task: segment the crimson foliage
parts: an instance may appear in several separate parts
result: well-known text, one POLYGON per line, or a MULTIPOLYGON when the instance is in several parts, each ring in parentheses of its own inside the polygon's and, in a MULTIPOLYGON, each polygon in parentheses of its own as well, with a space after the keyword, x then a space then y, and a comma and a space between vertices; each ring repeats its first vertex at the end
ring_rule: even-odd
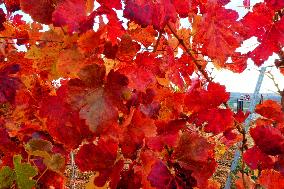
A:
MULTIPOLYGON (((120 0, 97 0, 100 6, 94 10, 94 0, 2 0, 8 12, 0 11, 0 139, 1 167, 8 166, 13 167, 13 156, 20 154, 25 162, 31 163, 39 169, 36 185, 43 188, 64 188, 66 180, 63 173, 70 152, 78 148, 75 161, 80 171, 92 171, 97 173, 93 185, 114 188, 166 188, 220 188, 220 184, 212 178, 218 166, 218 158, 223 154, 222 147, 226 149, 240 141, 246 142, 246 136, 241 126, 247 115, 241 112, 234 114, 227 104, 230 95, 223 86, 213 81, 205 67, 210 60, 218 68, 229 69, 239 74, 247 67, 247 59, 251 58, 259 67, 274 53, 283 56, 284 38, 284 3, 280 0, 266 0, 253 6, 250 11, 240 20, 237 12, 224 7, 230 0, 125 0, 123 6, 120 0), (235 51, 243 41, 255 35, 260 44, 253 50, 245 55, 235 51), (16 13, 18 9, 32 16, 33 23, 27 23, 16 13), (122 10, 124 19, 128 19, 126 28, 118 17, 117 10, 122 10), (191 26, 187 28, 180 27, 181 19, 186 19, 191 26), (18 51, 16 45, 23 45, 27 50, 23 52, 18 51), (43 24, 49 24, 48 30, 43 30, 43 24), (177 55, 178 48, 182 54, 177 55), (54 83, 58 78, 60 84, 54 83), (93 29, 95 23, 97 28, 93 29)), ((254 144, 248 150, 244 144, 241 148, 243 153, 242 184, 237 181, 237 187, 260 185, 269 188, 284 188, 284 108, 272 101, 267 101, 257 107, 256 112, 262 115, 250 131, 254 144), (259 175, 252 171, 244 173, 245 165, 251 170, 259 169, 259 175)), ((281 59, 275 64, 284 74, 281 59)), ((250 1, 245 0, 243 5, 249 9, 250 1)))

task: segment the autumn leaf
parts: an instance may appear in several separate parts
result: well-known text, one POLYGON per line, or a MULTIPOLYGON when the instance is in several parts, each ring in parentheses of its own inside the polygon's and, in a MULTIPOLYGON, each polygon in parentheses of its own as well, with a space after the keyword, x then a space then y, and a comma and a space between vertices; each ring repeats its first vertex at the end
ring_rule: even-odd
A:
POLYGON ((284 188, 284 176, 282 175, 278 172, 270 169, 271 170, 263 170, 261 173, 261 177, 260 175, 259 182, 260 184, 268 189, 284 188))
POLYGON ((85 1, 83 0, 66 0, 58 4, 55 10, 52 14, 52 21, 55 26, 67 26, 68 33, 69 32, 78 31, 81 22, 83 22, 87 19, 85 1))
POLYGON ((8 102, 12 103, 14 102, 17 89, 19 89, 20 85, 20 81, 18 78, 10 76, 13 74, 17 73, 20 69, 20 66, 17 64, 13 64, 15 65, 11 65, 4 67, 0 67, 0 103, 3 103, 8 102))
POLYGON ((246 151, 243 156, 243 159, 246 164, 252 169, 261 169, 259 170, 269 169, 273 168, 273 163, 274 163, 272 158, 266 154, 261 151, 257 146, 253 146, 253 147, 247 150, 246 151))
POLYGON ((206 139, 202 137, 195 133, 188 132, 184 132, 180 139, 178 145, 175 149, 173 155, 176 160, 183 169, 192 171, 192 176, 196 179, 198 187, 207 186, 207 179, 211 177, 214 172, 216 167, 216 163, 213 157, 214 153, 214 145, 209 143, 206 139))
POLYGON ((170 172, 166 166, 162 161, 157 161, 152 167, 152 169, 148 177, 149 182, 150 180, 151 185, 158 189, 164 189, 164 188, 168 189, 177 187, 175 183, 171 174, 170 173, 170 172))
POLYGON ((52 13, 54 12, 55 8, 55 7, 52 0, 20 0, 20 5, 22 10, 27 13, 31 15, 32 18, 36 21, 40 22, 44 24, 50 24, 52 21, 52 13))
POLYGON ((265 153, 269 155, 278 155, 282 153, 283 153, 284 136, 282 134, 279 129, 273 127, 269 125, 267 126, 258 126, 250 130, 250 133, 255 142, 255 143, 258 147, 261 150, 265 153))
POLYGON ((235 49, 239 47, 243 38, 240 34, 242 27, 241 23, 236 21, 238 18, 238 13, 232 10, 226 9, 218 4, 210 3, 208 2, 206 6, 206 13, 202 16, 201 20, 197 20, 194 37, 194 42, 197 44, 202 44, 201 52, 208 56, 212 59, 216 59, 216 64, 222 68, 227 59, 231 55, 235 53, 235 49))

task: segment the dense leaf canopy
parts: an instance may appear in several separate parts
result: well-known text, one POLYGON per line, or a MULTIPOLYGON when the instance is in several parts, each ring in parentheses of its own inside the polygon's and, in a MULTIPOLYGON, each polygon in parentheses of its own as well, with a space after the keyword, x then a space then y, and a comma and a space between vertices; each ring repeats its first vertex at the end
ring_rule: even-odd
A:
POLYGON ((212 177, 217 169, 220 155, 224 155, 220 147, 227 149, 241 141, 243 145, 239 146, 243 155, 240 179, 235 178, 237 187, 244 188, 262 186, 268 188, 284 188, 284 106, 272 101, 267 101, 257 106, 256 111, 260 116, 247 136, 242 126, 247 115, 242 112, 234 113, 227 104, 230 95, 222 85, 215 83, 206 69, 206 65, 211 61, 217 69, 228 69, 239 74, 246 69, 248 58, 252 59, 257 66, 261 66, 274 52, 281 58, 274 64, 284 75, 284 0, 265 0, 251 7, 249 0, 244 0, 244 7, 251 10, 240 20, 238 13, 225 7, 229 0, 97 0, 98 7, 94 9, 94 0, 1 0, 7 9, 0 9, 0 151, 1 155, 0 188, 16 187, 29 189, 35 186, 42 188, 64 188, 66 179, 63 173, 71 151, 77 149, 75 160, 76 164, 81 171, 91 171, 96 175, 92 184, 96 186, 125 189, 154 188, 163 189, 220 188, 221 184, 212 177), (245 54, 235 51, 244 41, 254 36, 259 43, 256 48, 245 54), (30 15, 33 21, 28 24, 19 13, 19 10, 30 15), (246 144, 248 135, 253 139, 254 145, 246 144), (186 21, 190 27, 184 28, 181 23, 186 21), (121 14, 127 21, 120 20, 121 14))

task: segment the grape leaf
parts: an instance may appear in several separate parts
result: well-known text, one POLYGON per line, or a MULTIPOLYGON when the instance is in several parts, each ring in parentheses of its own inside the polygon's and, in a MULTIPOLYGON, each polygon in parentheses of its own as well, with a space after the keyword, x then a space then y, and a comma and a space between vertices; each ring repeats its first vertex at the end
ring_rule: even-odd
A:
POLYGON ((79 49, 85 53, 91 53, 97 51, 95 50, 99 51, 99 48, 102 44, 104 40, 102 38, 101 40, 102 31, 95 32, 91 30, 88 30, 88 31, 84 33, 79 37, 78 41, 78 45, 79 49), (89 42, 92 41, 92 43, 89 42))
POLYGON ((14 12, 20 9, 20 0, 4 0, 0 2, 4 2, 6 7, 9 12, 14 12))
POLYGON ((52 188, 50 187, 59 188, 64 188, 66 185, 66 178, 60 174, 50 170, 47 170, 37 183, 43 188, 52 188))
POLYGON ((129 169, 128 171, 124 171, 121 176, 121 178, 118 184, 118 189, 128 188, 135 189, 140 189, 142 186, 141 181, 142 177, 141 172, 134 172, 134 169, 129 169))
POLYGON ((1 123, 0 121, 0 127, 1 125, 0 132, 0 151, 2 152, 3 156, 1 159, 3 163, 3 165, 9 165, 11 168, 13 161, 13 156, 21 152, 21 146, 16 143, 16 142, 12 140, 7 131, 1 123))
POLYGON ((142 54, 137 54, 136 61, 135 59, 134 65, 125 66, 124 68, 119 70, 119 72, 125 74, 128 78, 130 82, 128 87, 142 91, 146 91, 147 88, 152 84, 156 82, 156 78, 155 75, 159 72, 159 68, 156 63, 154 56, 148 53, 144 53, 142 54))
POLYGON ((84 0, 65 0, 58 4, 58 5, 55 10, 52 14, 52 21, 55 26, 67 26, 68 32, 72 33, 73 31, 77 31, 80 27, 80 23, 85 21, 87 18, 87 12, 84 0))
POLYGON ((195 123, 199 126, 204 126, 204 131, 207 132, 211 132, 215 134, 219 134, 219 133, 223 132, 228 129, 233 128, 233 114, 231 110, 229 109, 219 109, 215 108, 213 109, 208 110, 205 112, 200 112, 196 117, 195 123))
POLYGON ((5 28, 3 24, 6 20, 6 16, 2 8, 0 11, 0 31, 4 30, 5 28))
POLYGON ((208 55, 211 59, 215 59, 215 64, 220 67, 223 67, 227 59, 231 55, 235 53, 235 49, 239 47, 243 38, 240 34, 242 27, 241 23, 236 21, 238 18, 238 13, 232 10, 226 9, 218 4, 210 3, 208 2, 206 6, 206 13, 202 17, 200 21, 196 19, 196 29, 193 29, 197 32, 194 36, 194 42, 198 44, 202 44, 201 50, 203 54, 208 55))
POLYGON ((30 15, 35 21, 40 22, 44 24, 50 24, 52 21, 52 14, 55 9, 54 2, 55 1, 49 0, 20 0, 20 2, 21 10, 22 10, 30 15))
POLYGON ((88 130, 86 124, 85 126, 84 120, 80 119, 79 112, 71 109, 70 105, 64 102, 60 97, 56 96, 49 96, 41 103, 40 108, 40 116, 47 118, 47 129, 50 134, 54 137, 54 139, 64 144, 66 148, 71 148, 69 149, 76 148, 82 141, 84 136, 82 136, 83 130, 87 129, 88 130))
POLYGON ((180 130, 185 128, 186 123, 185 120, 172 120, 168 122, 160 121, 159 123, 158 121, 155 123, 157 128, 157 136, 152 137, 148 138, 147 143, 147 144, 150 148, 154 150, 161 151, 165 147, 173 147, 177 145, 179 137, 179 132, 180 130))
POLYGON ((85 119, 86 121, 87 126, 88 124, 90 130, 94 132, 101 132, 111 125, 116 123, 118 118, 118 113, 117 111, 110 101, 105 97, 105 93, 103 89, 99 88, 91 93, 85 97, 85 104, 80 110, 79 114, 81 119, 85 119))
POLYGON ((207 179, 211 177, 214 172, 216 168, 216 163, 214 157, 214 145, 209 143, 206 139, 202 137, 195 133, 187 131, 183 133, 177 146, 174 151, 173 156, 180 165, 182 169, 188 170, 192 171, 192 176, 196 179, 198 187, 203 187, 207 185, 207 179))
POLYGON ((176 20, 176 14, 175 9, 171 2, 168 0, 163 0, 159 2, 142 1, 144 2, 142 3, 137 3, 133 0, 127 0, 126 5, 124 11, 124 16, 132 21, 134 21, 139 24, 143 27, 145 27, 149 25, 153 25, 154 29, 160 30, 164 28, 166 24, 170 21, 175 22, 176 20))
POLYGON ((106 38, 108 40, 112 42, 112 44, 117 44, 118 42, 117 38, 122 38, 123 35, 125 35, 125 30, 122 26, 122 22, 118 19, 116 12, 113 10, 111 10, 107 12, 107 17, 109 21, 110 22, 106 25, 103 25, 102 28, 103 32, 104 30, 106 34, 104 35, 106 38))
POLYGON ((268 7, 273 9, 275 11, 279 10, 284 8, 284 2, 283 1, 271 0, 267 0, 263 1, 268 5, 268 7))
POLYGON ((170 173, 170 172, 166 166, 162 161, 159 161, 155 162, 150 173, 148 177, 149 182, 150 180, 151 185, 158 189, 166 189, 175 188, 177 187, 171 174, 170 173))
POLYGON ((272 55, 273 52, 277 52, 281 51, 281 47, 283 47, 284 41, 284 29, 283 25, 284 21, 283 17, 276 21, 273 22, 274 10, 270 8, 264 3, 259 3, 254 6, 253 11, 246 15, 242 20, 242 22, 247 28, 249 36, 254 36, 258 37, 258 41, 261 43, 250 53, 250 56, 257 66, 262 65, 264 61, 268 59, 268 57, 272 55))
POLYGON ((276 101, 270 100, 266 100, 261 104, 257 105, 255 110, 256 112, 257 113, 269 119, 271 119, 275 121, 280 122, 284 121, 284 115, 281 109, 282 108, 280 104, 279 105, 276 101))
POLYGON ((50 152, 51 154, 53 145, 52 147, 52 145, 51 142, 45 140, 39 139, 32 139, 26 144, 25 148, 28 154, 31 155, 38 156, 49 159, 49 158, 51 158, 50 152))
POLYGON ((282 155, 279 155, 277 160, 274 165, 274 169, 279 172, 282 174, 280 175, 284 175, 284 154, 280 154, 282 155))
POLYGON ((253 146, 253 147, 247 150, 246 151, 243 156, 243 159, 246 164, 252 169, 261 169, 259 170, 269 169, 273 168, 273 165, 274 163, 271 157, 270 157, 266 154, 261 151, 257 146, 253 146))
POLYGON ((207 88, 207 90, 200 88, 196 88, 198 89, 193 88, 185 97, 184 102, 188 109, 194 112, 199 112, 197 111, 205 110, 219 106, 221 103, 226 102, 229 98, 229 94, 230 93, 226 92, 225 87, 217 83, 210 82, 207 88))
POLYGON ((0 188, 3 189, 7 188, 11 188, 12 185, 15 179, 15 174, 14 169, 13 171, 10 167, 6 166, 3 166, 0 171, 0 188))
POLYGON ((81 171, 97 171, 101 174, 95 180, 96 185, 102 187, 110 177, 112 181, 117 178, 113 177, 112 176, 113 172, 117 172, 120 168, 120 166, 115 165, 117 156, 118 144, 115 140, 111 139, 108 139, 100 138, 97 145, 91 144, 84 144, 79 150, 75 160, 76 164, 81 171))
POLYGON ((22 157, 19 155, 15 155, 14 158, 13 163, 14 161, 14 166, 16 178, 16 182, 19 188, 22 189, 32 189, 34 186, 35 188, 36 181, 31 178, 35 177, 38 173, 37 170, 35 167, 28 163, 22 163, 22 157))
POLYGON ((148 118, 139 111, 135 111, 132 117, 131 123, 125 127, 123 128, 123 132, 120 140, 121 150, 124 156, 124 157, 128 158, 135 159, 134 157, 136 157, 136 152, 142 147, 145 138, 155 136, 156 132, 156 127, 154 124, 154 120, 148 118))
POLYGON ((65 169, 65 158, 60 154, 54 154, 50 157, 52 158, 46 158, 45 157, 44 162, 47 167, 47 168, 51 170, 59 173, 63 173, 65 169))
POLYGON ((263 170, 261 173, 261 177, 260 175, 259 182, 260 184, 268 189, 280 188, 284 188, 284 176, 282 176, 279 172, 269 169, 271 170, 263 170))
POLYGON ((250 133, 255 143, 258 147, 261 150, 265 153, 269 155, 277 155, 283 153, 284 136, 282 134, 279 129, 275 128, 271 126, 257 126, 257 127, 250 129, 250 133))
POLYGON ((3 103, 8 102, 13 103, 15 99, 16 91, 20 86, 20 81, 18 78, 10 76, 12 74, 14 74, 18 72, 20 68, 21 67, 17 64, 13 64, 15 65, 1 66, 0 69, 0 103, 3 103))

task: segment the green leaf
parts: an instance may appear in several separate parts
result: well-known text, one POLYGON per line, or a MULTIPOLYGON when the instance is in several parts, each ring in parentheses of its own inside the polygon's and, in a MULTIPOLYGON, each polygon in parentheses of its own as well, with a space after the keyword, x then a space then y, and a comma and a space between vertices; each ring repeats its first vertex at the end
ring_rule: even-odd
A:
POLYGON ((15 179, 15 173, 10 167, 6 166, 5 166, 1 168, 0 173, 0 189, 12 188, 11 187, 11 186, 13 183, 15 179))
POLYGON ((28 163, 23 163, 21 162, 22 158, 21 155, 15 155, 13 159, 14 167, 16 175, 16 182, 18 186, 19 189, 31 189, 35 186, 36 182, 37 181, 31 179, 38 174, 37 169, 37 168, 28 163))

